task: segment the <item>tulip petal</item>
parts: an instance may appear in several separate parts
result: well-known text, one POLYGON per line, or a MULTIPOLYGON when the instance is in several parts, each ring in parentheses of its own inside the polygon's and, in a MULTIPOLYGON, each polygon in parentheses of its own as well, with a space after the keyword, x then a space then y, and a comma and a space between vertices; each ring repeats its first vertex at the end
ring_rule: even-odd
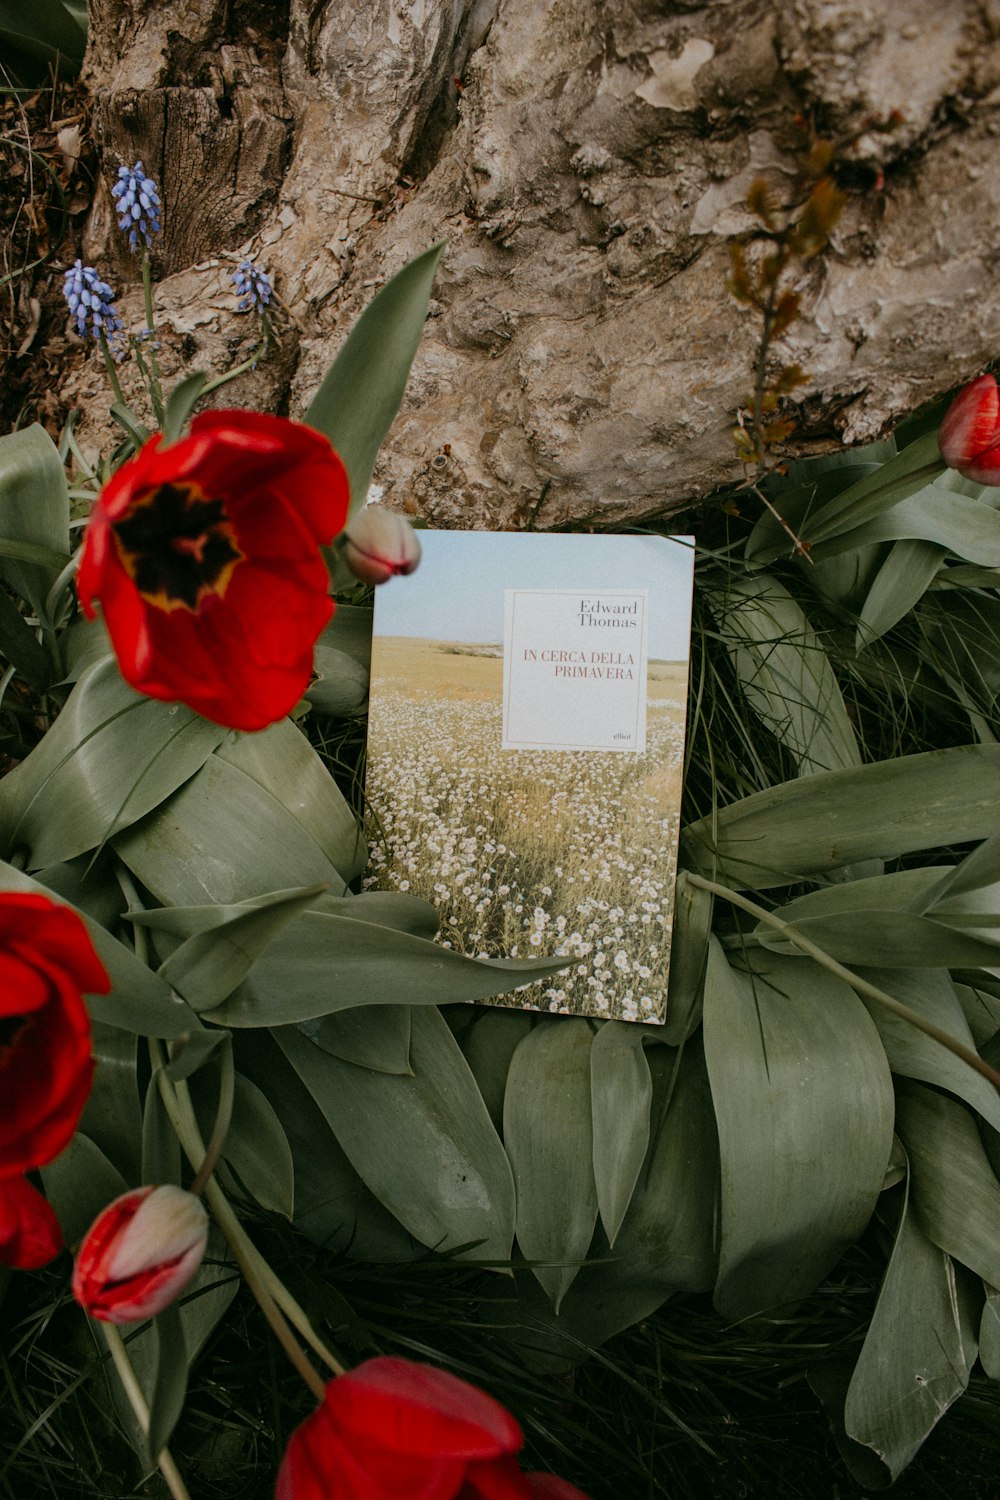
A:
POLYGON ((327 1391, 327 1408, 339 1430, 376 1443, 379 1447, 421 1457, 445 1456, 468 1459, 484 1459, 518 1451, 523 1444, 522 1431, 514 1419, 494 1398, 454 1376, 434 1367, 389 1357, 372 1359, 330 1384, 327 1391))
POLYGON ((0 1178, 0 1264, 26 1269, 37 1269, 52 1260, 62 1250, 62 1235, 54 1212, 44 1197, 23 1177, 0 1178))

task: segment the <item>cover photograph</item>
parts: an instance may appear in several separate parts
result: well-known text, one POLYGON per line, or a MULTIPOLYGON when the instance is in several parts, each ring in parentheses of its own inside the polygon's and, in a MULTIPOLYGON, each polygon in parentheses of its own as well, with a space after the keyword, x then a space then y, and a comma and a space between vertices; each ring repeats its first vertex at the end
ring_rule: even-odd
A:
POLYGON ((478 957, 566 956, 568 968, 491 1003, 558 1013, 657 1023, 665 1019, 684 744, 694 552, 692 538, 422 531, 422 565, 403 585, 376 590, 366 795, 372 861, 366 886, 408 892, 433 902, 442 916, 441 943, 478 957))

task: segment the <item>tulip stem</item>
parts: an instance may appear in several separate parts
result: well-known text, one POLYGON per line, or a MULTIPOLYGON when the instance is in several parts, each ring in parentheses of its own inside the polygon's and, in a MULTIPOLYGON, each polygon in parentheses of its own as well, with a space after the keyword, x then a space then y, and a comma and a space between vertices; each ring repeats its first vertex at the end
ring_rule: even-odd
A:
POLYGON ((213 1172, 221 1154, 231 1122, 235 1089, 235 1073, 231 1040, 228 1036, 223 1048, 220 1066, 220 1079, 219 1100, 213 1132, 190 1190, 195 1196, 200 1196, 213 1172))
MULTIPOLYGON (((296 1327, 303 1338, 334 1374, 343 1374, 344 1366, 328 1349, 313 1328, 309 1318, 254 1244, 244 1229, 215 1177, 208 1174, 204 1184, 204 1193, 246 1279, 285 1352, 311 1389, 322 1399, 324 1390, 323 1382, 306 1359, 290 1330, 286 1317, 296 1327)), ((198 1175, 208 1156, 202 1141, 185 1080, 172 1082, 166 1074, 161 1046, 155 1039, 149 1039, 150 1058, 165 1108, 181 1144, 192 1166, 198 1175)))
MULTIPOLYGON (((124 1341, 117 1327, 113 1324, 101 1322, 100 1326, 120 1380, 143 1433, 148 1437, 150 1422, 150 1410, 129 1357, 124 1341)), ((154 1459, 160 1470, 174 1500, 190 1500, 189 1492, 168 1448, 164 1447, 154 1459)))
POLYGON ((784 938, 835 976, 845 981, 856 993, 873 1001, 901 1018, 949 1050, 1000 1090, 1000 1074, 971 1049, 919 1013, 842 965, 802 934, 791 924, 729 888, 686 871, 684 876, 691 884, 717 895, 780 932, 784 938))

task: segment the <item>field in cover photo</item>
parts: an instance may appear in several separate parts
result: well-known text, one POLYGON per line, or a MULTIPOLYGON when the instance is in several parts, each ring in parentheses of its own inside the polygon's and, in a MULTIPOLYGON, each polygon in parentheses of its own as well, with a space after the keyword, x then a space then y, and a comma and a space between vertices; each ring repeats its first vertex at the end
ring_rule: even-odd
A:
POLYGON ((497 957, 564 955, 573 961, 568 970, 496 1003, 605 1018, 663 1020, 665 1002, 683 751, 687 661, 648 661, 647 747, 644 753, 500 750, 503 654, 499 641, 450 641, 398 635, 375 635, 367 787, 372 863, 367 885, 410 892, 434 903, 442 917, 441 942, 471 955, 497 957))

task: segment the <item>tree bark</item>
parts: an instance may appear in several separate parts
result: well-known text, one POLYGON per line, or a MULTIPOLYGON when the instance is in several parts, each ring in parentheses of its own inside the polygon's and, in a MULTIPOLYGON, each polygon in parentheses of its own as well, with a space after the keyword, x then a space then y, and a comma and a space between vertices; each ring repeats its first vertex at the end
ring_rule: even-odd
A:
MULTIPOLYGON (((291 0, 291 5, 210 0, 93 0, 87 68, 104 171, 85 242, 86 259, 136 278, 114 224, 109 189, 117 165, 140 158, 162 185, 165 210, 158 309, 168 365, 220 369, 239 355, 244 328, 230 311, 227 276, 247 251, 271 272, 295 326, 278 360, 225 390, 220 399, 300 414, 355 317, 380 284, 412 255, 443 237, 449 242, 408 394, 375 473, 387 502, 447 527, 522 526, 544 496, 539 526, 571 520, 613 525, 675 510, 741 477, 730 432, 752 389, 760 318, 728 294, 729 246, 755 229, 745 196, 754 178, 766 179, 778 204, 796 199, 809 132, 836 143, 848 204, 826 250, 804 265, 798 278, 803 314, 772 352, 778 363, 799 362, 811 378, 797 395, 792 452, 871 439, 921 403, 976 373, 997 354, 1000 176, 995 169, 1000 95, 1000 3, 996 0, 686 0, 291 0)), ((74 379, 96 441, 99 372, 91 364, 74 379)))

